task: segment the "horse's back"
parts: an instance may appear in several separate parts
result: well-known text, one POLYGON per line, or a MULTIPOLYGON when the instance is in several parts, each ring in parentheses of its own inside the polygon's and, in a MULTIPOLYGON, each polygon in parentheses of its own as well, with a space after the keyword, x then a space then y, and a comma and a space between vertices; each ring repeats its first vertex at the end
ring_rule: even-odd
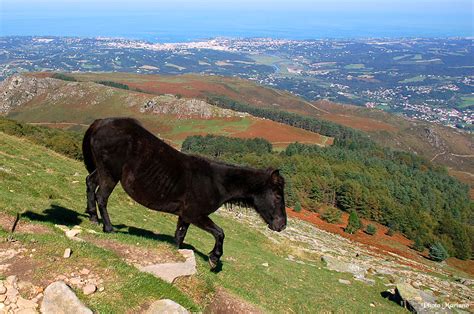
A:
POLYGON ((139 122, 133 119, 125 118, 111 118, 98 121, 94 125, 94 129, 91 135, 91 147, 99 172, 107 172, 117 181, 121 181, 123 187, 128 194, 137 201, 148 207, 153 208, 159 203, 171 198, 173 200, 183 193, 185 189, 186 171, 186 156, 165 143, 141 126, 139 122))

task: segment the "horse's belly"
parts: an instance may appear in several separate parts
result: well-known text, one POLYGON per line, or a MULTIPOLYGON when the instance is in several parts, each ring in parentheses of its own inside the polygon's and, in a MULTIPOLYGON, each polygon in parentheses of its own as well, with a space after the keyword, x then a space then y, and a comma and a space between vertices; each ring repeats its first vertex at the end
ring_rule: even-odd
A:
POLYGON ((158 182, 155 184, 147 184, 135 179, 130 176, 124 176, 121 181, 122 187, 131 198, 140 204, 148 208, 159 211, 177 214, 179 213, 182 207, 182 199, 184 195, 184 191, 180 183, 181 182, 169 182, 170 180, 163 182, 158 182))

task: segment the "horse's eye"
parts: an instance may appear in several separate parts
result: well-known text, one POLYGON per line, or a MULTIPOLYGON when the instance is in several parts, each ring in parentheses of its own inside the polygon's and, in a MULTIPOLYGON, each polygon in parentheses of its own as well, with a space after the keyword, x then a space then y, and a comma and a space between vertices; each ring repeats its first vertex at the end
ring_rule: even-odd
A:
POLYGON ((278 194, 276 196, 275 194, 275 198, 278 200, 281 200, 282 198, 282 196, 278 194))

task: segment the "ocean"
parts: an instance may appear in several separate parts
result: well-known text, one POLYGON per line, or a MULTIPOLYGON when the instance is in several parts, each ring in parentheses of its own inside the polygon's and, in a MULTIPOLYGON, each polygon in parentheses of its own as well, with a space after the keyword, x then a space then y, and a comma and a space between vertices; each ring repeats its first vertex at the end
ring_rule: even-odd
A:
POLYGON ((420 14, 393 13, 388 16, 373 13, 357 14, 330 12, 315 13, 311 12, 286 12, 282 11, 267 13, 259 11, 254 12, 229 10, 176 11, 151 13, 146 11, 129 14, 115 10, 113 15, 96 13, 89 16, 80 12, 76 15, 70 12, 63 14, 61 12, 44 14, 27 11, 13 14, 6 10, 0 16, 0 36, 19 35, 97 37, 118 37, 144 40, 152 42, 183 42, 222 36, 227 37, 265 37, 295 39, 393 37, 466 37, 473 36, 472 15, 468 12, 462 16, 441 16, 437 18, 420 14))

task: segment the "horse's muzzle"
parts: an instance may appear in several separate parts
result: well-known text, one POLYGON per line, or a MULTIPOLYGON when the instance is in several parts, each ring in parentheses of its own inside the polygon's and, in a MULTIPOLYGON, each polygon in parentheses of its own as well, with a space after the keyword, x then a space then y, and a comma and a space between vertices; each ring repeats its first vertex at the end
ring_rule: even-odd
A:
POLYGON ((287 223, 286 224, 286 219, 280 219, 273 221, 273 222, 269 227, 271 230, 279 232, 283 231, 286 227, 287 223))

